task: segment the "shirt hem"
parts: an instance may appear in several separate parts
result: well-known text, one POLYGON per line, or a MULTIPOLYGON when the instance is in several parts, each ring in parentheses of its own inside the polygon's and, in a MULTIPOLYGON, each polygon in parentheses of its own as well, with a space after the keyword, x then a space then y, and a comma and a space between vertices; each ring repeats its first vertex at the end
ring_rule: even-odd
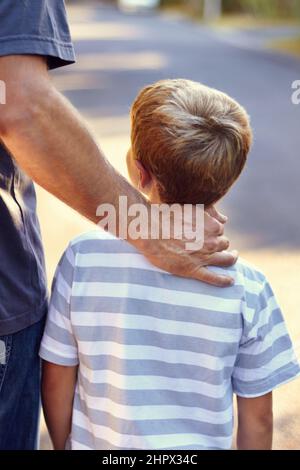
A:
POLYGON ((79 365, 79 361, 78 358, 68 358, 60 356, 59 357, 56 351, 55 353, 46 348, 42 342, 41 347, 39 353, 40 358, 44 360, 53 364, 54 364, 67 367, 74 367, 79 365))
POLYGON ((289 367, 288 367, 275 376, 270 380, 266 380, 262 381, 256 385, 251 385, 247 387, 249 391, 242 391, 242 386, 240 392, 236 389, 234 390, 234 394, 240 397, 245 398, 253 398, 257 397, 262 396, 291 381, 294 380, 300 376, 300 368, 298 364, 293 364, 289 367))
POLYGON ((46 315, 47 311, 48 303, 48 299, 46 298, 37 306, 39 307, 32 308, 23 313, 19 316, 0 321, 0 336, 6 336, 14 334, 29 327, 33 325, 42 319, 46 315))
POLYGON ((58 68, 58 67, 74 63, 76 59, 74 49, 72 43, 61 41, 52 38, 46 38, 38 36, 19 35, 15 36, 0 37, 0 56, 17 55, 40 55, 48 58, 48 65, 50 69, 58 68))

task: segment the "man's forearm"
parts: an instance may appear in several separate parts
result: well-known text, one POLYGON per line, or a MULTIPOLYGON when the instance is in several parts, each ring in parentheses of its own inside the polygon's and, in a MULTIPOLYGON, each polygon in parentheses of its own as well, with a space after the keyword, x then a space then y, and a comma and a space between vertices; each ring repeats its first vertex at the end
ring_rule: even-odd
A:
POLYGON ((100 203, 110 203, 118 208, 118 195, 126 194, 129 202, 146 202, 143 198, 108 162, 90 134, 77 112, 70 104, 53 86, 48 75, 43 58, 19 57, 17 61, 12 57, 0 58, 1 71, 1 79, 5 81, 7 86, 7 104, 2 108, 8 119, 3 118, 0 134, 3 141, 18 163, 33 180, 76 210, 93 221, 97 222, 96 209, 100 203), (19 84, 22 80, 27 83, 22 91, 19 84), (34 76, 38 77, 35 82, 34 76))

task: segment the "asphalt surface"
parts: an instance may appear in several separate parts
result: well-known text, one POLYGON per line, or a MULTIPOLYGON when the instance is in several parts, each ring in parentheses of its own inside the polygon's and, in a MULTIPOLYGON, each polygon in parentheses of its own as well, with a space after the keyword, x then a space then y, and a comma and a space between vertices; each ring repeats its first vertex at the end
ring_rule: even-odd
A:
MULTIPOLYGON (((291 104, 292 82, 300 78, 300 60, 265 50, 264 41, 279 35, 288 36, 292 30, 218 30, 199 25, 173 15, 143 14, 126 15, 115 9, 81 2, 83 6, 71 6, 68 11, 78 60, 76 65, 64 68, 53 73, 55 84, 79 110, 95 133, 95 137, 112 163, 125 174, 125 153, 129 144, 129 128, 128 111, 137 91, 145 85, 162 78, 189 78, 228 92, 245 106, 251 116, 255 137, 255 141, 245 172, 220 206, 230 219, 227 233, 230 237, 232 246, 238 249, 267 273, 282 306, 294 340, 300 340, 299 308, 300 304, 300 213, 298 205, 300 201, 300 106, 291 104)), ((51 280, 55 266, 68 241, 77 234, 90 228, 90 224, 54 198, 39 189, 38 194, 40 219, 44 238, 49 278, 51 280)), ((275 393, 275 449, 300 449, 299 401, 300 384, 299 380, 282 388, 275 393)), ((44 426, 42 432, 42 448, 50 448, 44 426)))

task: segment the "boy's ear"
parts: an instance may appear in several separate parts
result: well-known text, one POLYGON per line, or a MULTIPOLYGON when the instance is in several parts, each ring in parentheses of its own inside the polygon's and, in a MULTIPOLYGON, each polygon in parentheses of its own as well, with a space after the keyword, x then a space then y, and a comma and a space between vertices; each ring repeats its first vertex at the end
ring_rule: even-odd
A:
POLYGON ((139 185, 141 189, 143 189, 149 185, 151 183, 152 179, 151 173, 149 172, 139 160, 135 160, 135 163, 139 173, 139 185))

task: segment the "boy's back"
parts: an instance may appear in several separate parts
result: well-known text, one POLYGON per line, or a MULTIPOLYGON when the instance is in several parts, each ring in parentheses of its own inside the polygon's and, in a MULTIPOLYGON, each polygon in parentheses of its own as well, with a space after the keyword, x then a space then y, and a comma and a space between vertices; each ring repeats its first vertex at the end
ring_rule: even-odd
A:
POLYGON ((177 277, 156 269, 128 243, 99 230, 82 236, 71 243, 60 263, 54 285, 49 317, 40 355, 46 360, 60 365, 73 366, 79 364, 79 369, 72 418, 71 446, 75 449, 226 449, 231 447, 233 422, 232 415, 233 392, 242 397, 254 397, 263 395, 297 375, 299 370, 281 314, 271 289, 263 275, 241 261, 230 270, 236 284, 228 289, 220 289, 192 280, 177 277))

